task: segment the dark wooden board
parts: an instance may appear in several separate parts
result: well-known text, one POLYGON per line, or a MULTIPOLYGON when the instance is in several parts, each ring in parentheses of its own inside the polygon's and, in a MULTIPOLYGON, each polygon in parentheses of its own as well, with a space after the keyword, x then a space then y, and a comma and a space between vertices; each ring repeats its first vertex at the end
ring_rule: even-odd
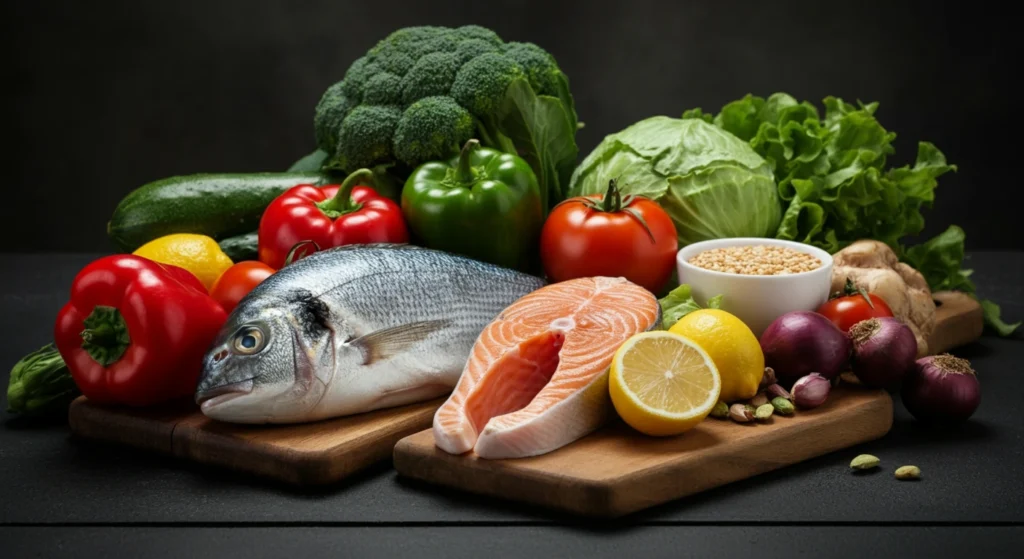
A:
POLYGON ((984 327, 984 320, 981 307, 977 300, 970 296, 961 292, 953 292, 947 291, 934 293, 933 298, 937 303, 936 316, 936 325, 928 340, 929 354, 940 354, 975 341, 982 335, 984 327))
POLYGON ((138 410, 98 405, 81 396, 71 404, 69 420, 72 431, 78 436, 133 446, 138 448, 172 455, 197 462, 225 467, 294 484, 312 485, 333 483, 390 456, 394 444, 401 438, 430 426, 433 416, 443 399, 319 422, 281 426, 257 426, 222 423, 206 418, 189 402, 138 410))

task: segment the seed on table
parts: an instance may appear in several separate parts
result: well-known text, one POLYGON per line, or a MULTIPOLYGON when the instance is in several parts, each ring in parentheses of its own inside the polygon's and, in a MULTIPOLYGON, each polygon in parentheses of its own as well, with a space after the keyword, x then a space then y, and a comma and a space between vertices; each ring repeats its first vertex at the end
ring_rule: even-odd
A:
POLYGON ((920 478, 920 469, 916 466, 909 465, 898 468, 895 472, 895 477, 899 480, 916 480, 920 478))
POLYGON ((688 260, 691 265, 710 270, 741 275, 783 275, 801 273, 816 269, 821 266, 821 261, 813 255, 786 247, 771 245, 746 245, 705 250, 688 260))

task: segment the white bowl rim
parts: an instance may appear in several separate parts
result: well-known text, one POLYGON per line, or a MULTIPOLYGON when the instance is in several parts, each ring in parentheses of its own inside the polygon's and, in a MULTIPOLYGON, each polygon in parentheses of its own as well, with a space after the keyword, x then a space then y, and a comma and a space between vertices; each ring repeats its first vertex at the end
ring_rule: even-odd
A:
POLYGON ((731 237, 729 238, 711 239, 690 244, 678 250, 676 259, 678 265, 692 271, 708 274, 713 277, 744 278, 755 278, 759 280, 784 281, 788 278, 798 278, 825 272, 833 266, 833 259, 831 254, 824 250, 805 243, 780 239, 756 237, 731 237), (822 263, 819 267, 808 271, 789 274, 775 274, 771 275, 753 274, 740 274, 716 271, 689 264, 688 259, 698 253, 715 248, 723 248, 741 245, 762 245, 783 246, 816 256, 822 263))

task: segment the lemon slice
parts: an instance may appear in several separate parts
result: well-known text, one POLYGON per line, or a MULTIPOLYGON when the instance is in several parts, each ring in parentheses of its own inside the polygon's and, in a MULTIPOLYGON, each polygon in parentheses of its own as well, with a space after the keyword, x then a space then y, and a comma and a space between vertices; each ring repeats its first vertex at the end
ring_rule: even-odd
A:
POLYGON ((638 431, 652 436, 666 436, 680 434, 693 428, 707 417, 719 399, 721 388, 721 378, 713 360, 701 347, 688 338, 670 332, 657 331, 638 334, 626 341, 614 355, 610 369, 609 390, 615 409, 625 422, 638 431))

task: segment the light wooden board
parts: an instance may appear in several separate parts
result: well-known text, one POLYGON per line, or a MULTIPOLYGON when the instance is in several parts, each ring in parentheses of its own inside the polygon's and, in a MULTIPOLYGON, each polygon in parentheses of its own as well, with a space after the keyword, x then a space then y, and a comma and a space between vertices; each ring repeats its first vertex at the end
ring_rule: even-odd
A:
POLYGON ((434 413, 444 399, 320 422, 282 426, 252 426, 223 423, 206 418, 189 402, 138 410, 97 405, 82 396, 72 403, 69 413, 70 428, 78 436, 132 446, 145 450, 161 452, 197 462, 220 466, 293 484, 312 485, 333 483, 390 456, 394 445, 401 438, 430 426, 434 413))
POLYGON ((689 432, 676 437, 658 438, 645 436, 618 422, 556 451, 536 457, 502 460, 482 460, 471 453, 454 456, 436 448, 431 429, 400 440, 394 451, 394 467, 402 476, 503 499, 521 501, 585 516, 616 517, 759 474, 886 435, 892 425, 892 400, 885 391, 838 387, 825 405, 787 417, 774 417, 770 423, 739 424, 729 420, 708 419, 689 432))
MULTIPOLYGON (((619 422, 544 456, 507 460, 484 460, 471 453, 452 456, 435 447, 432 430, 426 430, 401 440, 394 449, 394 466, 400 475, 440 485, 494 497, 530 503, 585 516, 617 517, 884 436, 892 425, 892 401, 887 392, 840 385, 824 406, 788 417, 775 416, 769 424, 739 424, 726 420, 707 419, 693 430, 678 437, 658 438, 644 436, 619 422)), ((966 294, 945 292, 934 295, 938 303, 935 329, 928 341, 932 353, 940 353, 978 339, 983 328, 980 304, 966 294)))
MULTIPOLYGON (((434 413, 443 399, 390 410, 384 410, 350 417, 292 426, 251 426, 220 423, 204 417, 190 401, 144 409, 99 406, 80 398, 72 404, 69 416, 72 431, 78 436, 121 444, 180 457, 187 460, 215 465, 295 484, 306 485, 332 483, 390 456, 395 443, 401 438, 429 427, 434 413)), ((974 300, 960 294, 948 294, 939 310, 940 319, 932 343, 948 348, 972 341, 980 335, 981 323, 980 308, 974 300)))

